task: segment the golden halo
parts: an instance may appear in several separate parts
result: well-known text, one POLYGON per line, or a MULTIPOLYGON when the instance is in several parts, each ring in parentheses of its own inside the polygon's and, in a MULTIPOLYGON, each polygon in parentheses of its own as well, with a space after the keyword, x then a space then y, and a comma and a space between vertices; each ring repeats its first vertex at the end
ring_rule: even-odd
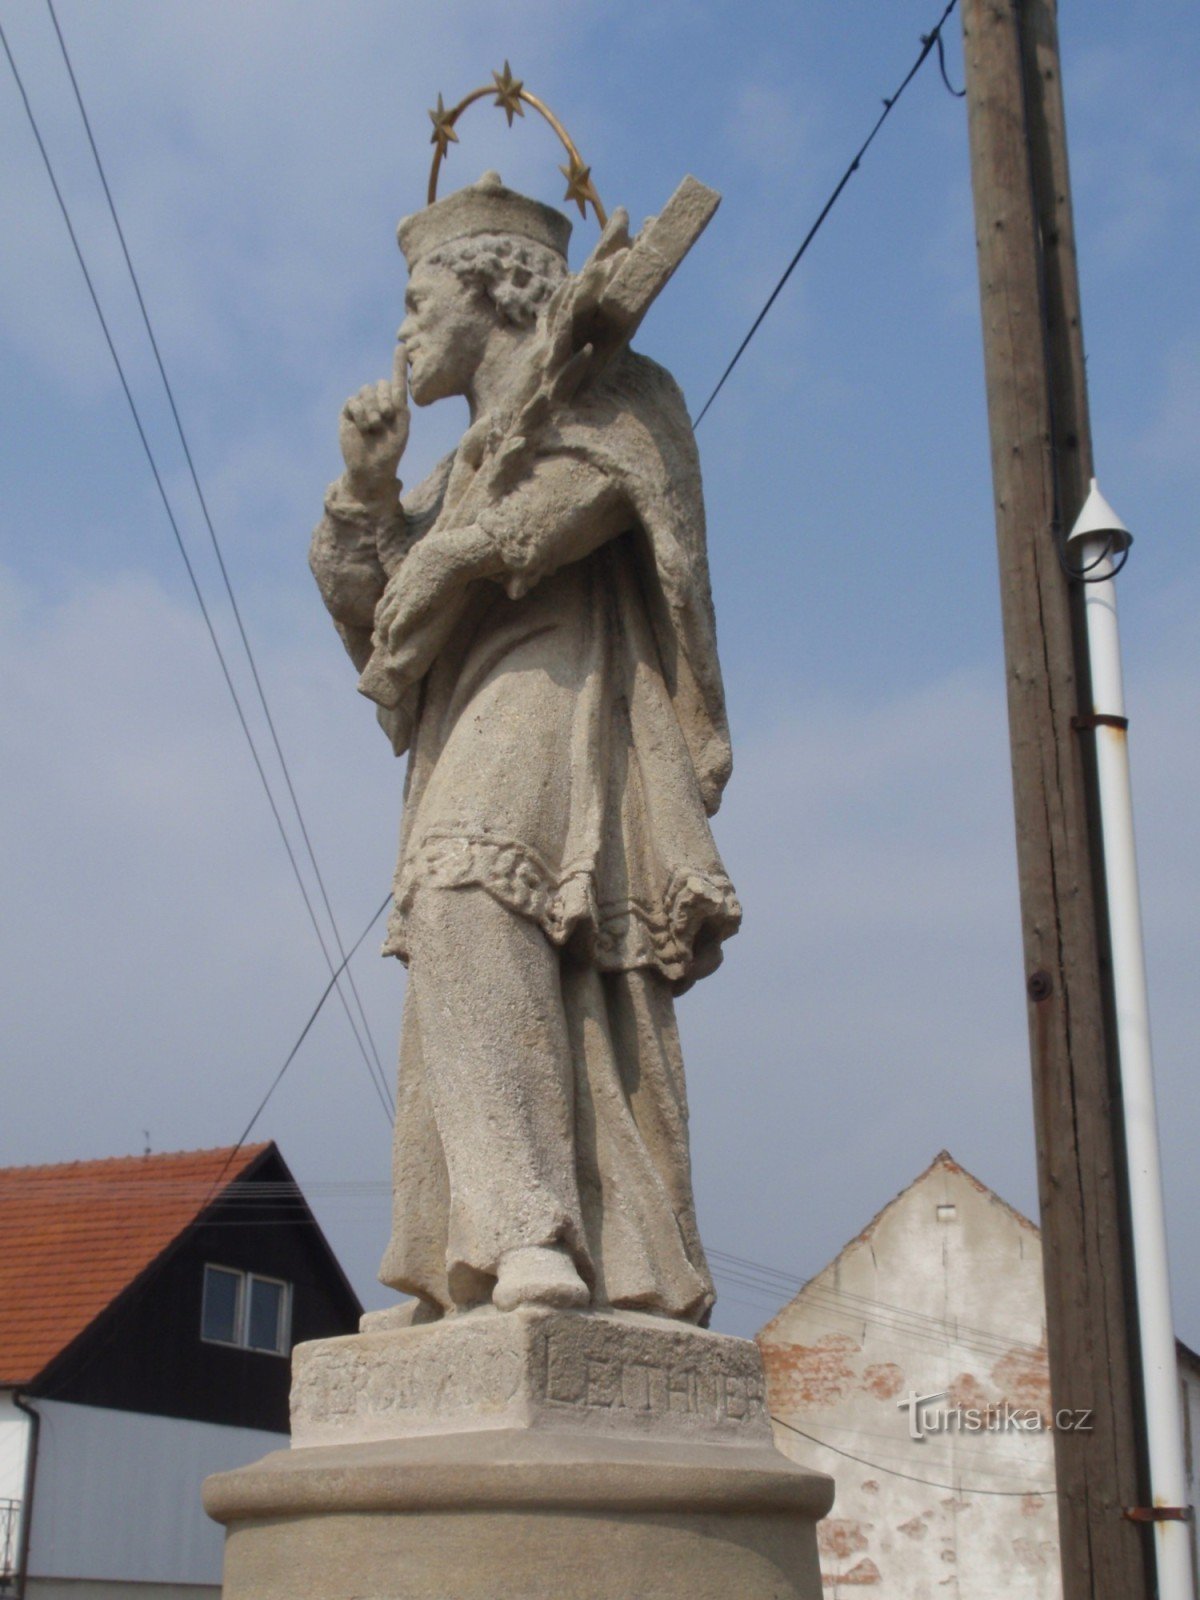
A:
POLYGON ((607 215, 591 179, 591 169, 582 160, 577 148, 560 121, 543 101, 526 90, 522 81, 514 77, 506 59, 503 72, 494 72, 492 83, 472 91, 453 107, 447 109, 439 92, 437 107, 428 112, 435 128, 430 141, 436 146, 429 181, 427 204, 436 202, 440 167, 451 143, 459 142, 455 127, 458 118, 468 106, 489 95, 495 95, 494 104, 504 110, 511 128, 514 115, 524 116, 524 105, 530 105, 548 122, 559 138, 568 154, 569 165, 558 168, 567 180, 566 201, 575 201, 585 218, 589 202, 602 229, 607 223, 607 215))

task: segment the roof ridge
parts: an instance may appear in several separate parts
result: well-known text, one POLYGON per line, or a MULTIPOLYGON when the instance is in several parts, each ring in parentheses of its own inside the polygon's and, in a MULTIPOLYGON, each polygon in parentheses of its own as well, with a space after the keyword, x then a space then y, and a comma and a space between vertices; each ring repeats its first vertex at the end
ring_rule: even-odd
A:
POLYGON ((185 1150, 135 1153, 51 1163, 29 1163, 0 1167, 0 1176, 11 1173, 55 1172, 61 1173, 71 1169, 113 1166, 119 1163, 152 1164, 204 1157, 232 1159, 241 1156, 251 1159, 267 1150, 273 1141, 267 1140, 253 1144, 231 1145, 185 1150))
POLYGON ((809 1277, 759 1331, 755 1337, 760 1338, 768 1333, 812 1283, 834 1268, 853 1247, 871 1238, 885 1215, 938 1168, 957 1174, 1008 1212, 1023 1226, 1040 1236, 1040 1227, 955 1159, 947 1148, 942 1148, 927 1165, 875 1212, 864 1226, 853 1236, 820 1268, 809 1277))

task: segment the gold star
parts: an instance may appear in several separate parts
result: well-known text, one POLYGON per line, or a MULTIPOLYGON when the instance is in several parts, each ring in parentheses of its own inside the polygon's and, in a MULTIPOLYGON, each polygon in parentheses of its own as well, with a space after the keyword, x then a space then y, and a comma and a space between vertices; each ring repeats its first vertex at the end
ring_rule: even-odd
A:
POLYGON ((584 165, 578 155, 572 153, 569 167, 561 165, 559 169, 569 182, 564 197, 565 201, 575 201, 578 205, 582 216, 586 217, 586 207, 589 202, 596 208, 598 201, 598 196, 591 181, 591 166, 584 165))
POLYGON ((524 116, 524 109, 520 98, 524 81, 514 78, 508 61, 506 59, 502 73, 492 72, 497 94, 494 104, 504 110, 507 118, 508 125, 512 127, 514 114, 524 116))
POLYGON ((437 107, 427 112, 435 128, 430 142, 436 145, 439 156, 443 158, 447 155, 449 142, 459 142, 453 123, 456 112, 452 109, 448 110, 444 107, 443 96, 439 93, 437 107))

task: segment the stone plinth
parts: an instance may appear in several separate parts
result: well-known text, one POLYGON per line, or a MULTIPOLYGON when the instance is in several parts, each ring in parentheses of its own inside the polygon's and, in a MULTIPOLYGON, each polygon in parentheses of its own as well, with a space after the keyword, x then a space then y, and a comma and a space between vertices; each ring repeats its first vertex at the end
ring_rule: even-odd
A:
POLYGON ((684 1600, 816 1600, 821 1593, 814 1524, 832 1502, 832 1480, 799 1468, 774 1449, 756 1345, 650 1316, 529 1310, 503 1314, 486 1310, 420 1327, 385 1327, 296 1349, 292 1398, 293 1447, 246 1469, 216 1476, 205 1485, 205 1508, 226 1526, 225 1600, 684 1600))

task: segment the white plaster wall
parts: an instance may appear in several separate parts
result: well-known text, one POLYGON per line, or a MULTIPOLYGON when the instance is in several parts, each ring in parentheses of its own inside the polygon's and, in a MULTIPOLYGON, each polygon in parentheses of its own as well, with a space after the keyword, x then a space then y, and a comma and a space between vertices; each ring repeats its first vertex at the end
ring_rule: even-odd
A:
POLYGON ((224 1530, 205 1516, 200 1501, 201 1482, 211 1473, 246 1464, 288 1444, 286 1435, 54 1402, 35 1402, 41 1417, 29 1560, 29 1576, 179 1585, 219 1585, 224 1530))
POLYGON ((946 1392, 963 1407, 1004 1403, 1046 1412, 1048 1393, 1040 1239, 1035 1229, 952 1163, 938 1164, 902 1195, 761 1333, 772 1412, 822 1442, 817 1444, 777 1425, 777 1443, 792 1458, 832 1474, 838 1487, 834 1507, 819 1531, 825 1593, 831 1600, 874 1593, 889 1600, 1061 1600, 1052 1441, 1049 1432, 938 1433, 919 1442, 909 1438, 909 1413, 897 1404, 910 1393, 946 1392), (953 1220, 939 1220, 938 1207, 953 1206, 953 1220))
POLYGON ((27 1415, 18 1409, 13 1402, 11 1390, 0 1391, 0 1499, 22 1499, 24 1495, 27 1442, 31 1424, 27 1415))
MULTIPOLYGON (((26 1486, 25 1478, 29 1435, 32 1425, 29 1417, 14 1404, 11 1390, 1 1390, 0 1395, 0 1500, 24 1501, 26 1486)), ((20 1560, 23 1508, 11 1530, 11 1542, 5 1554, 15 1564, 20 1560)))

